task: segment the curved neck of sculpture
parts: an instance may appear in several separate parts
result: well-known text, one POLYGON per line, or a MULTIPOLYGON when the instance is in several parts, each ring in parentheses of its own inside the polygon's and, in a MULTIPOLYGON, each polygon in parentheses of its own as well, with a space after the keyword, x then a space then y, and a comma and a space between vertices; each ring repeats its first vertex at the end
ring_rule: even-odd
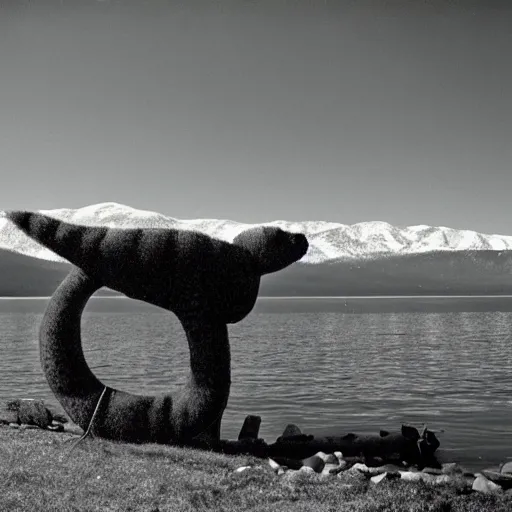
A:
MULTIPOLYGON (((99 416, 94 432, 98 436, 130 442, 185 442, 209 428, 214 421, 219 422, 228 400, 230 385, 230 356, 227 325, 205 319, 190 318, 185 321, 181 319, 189 343, 191 372, 189 381, 180 392, 173 396, 153 397, 134 395, 109 388, 108 398, 99 416)), ((40 333, 40 353, 43 370, 52 391, 72 420, 84 429, 88 427, 99 398, 105 387, 89 368, 83 353, 81 335, 81 317, 87 301, 102 285, 75 268, 70 273, 51 298, 44 316, 40 333)))

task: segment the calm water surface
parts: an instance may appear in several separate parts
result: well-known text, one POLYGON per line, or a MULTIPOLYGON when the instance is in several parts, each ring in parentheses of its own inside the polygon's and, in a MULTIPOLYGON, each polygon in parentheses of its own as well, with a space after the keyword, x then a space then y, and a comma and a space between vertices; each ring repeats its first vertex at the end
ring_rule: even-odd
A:
MULTIPOLYGON (((464 300, 408 299, 294 300, 262 299, 248 318, 230 328, 233 382, 228 406, 223 419, 223 437, 235 439, 247 413, 262 415, 261 436, 271 443, 289 423, 296 423, 303 431, 316 434, 377 433, 379 429, 396 430, 405 422, 445 431, 439 434, 442 458, 461 461, 470 468, 496 464, 512 454, 512 300, 472 299, 470 308, 464 306, 464 300)), ((185 382, 188 372, 188 349, 181 327, 173 315, 135 301, 96 298, 89 302, 83 321, 84 352, 91 368, 107 384, 130 392, 147 394, 166 392, 185 382)), ((17 397, 40 397, 57 406, 40 368, 37 336, 46 300, 0 300, 0 400, 17 397)))

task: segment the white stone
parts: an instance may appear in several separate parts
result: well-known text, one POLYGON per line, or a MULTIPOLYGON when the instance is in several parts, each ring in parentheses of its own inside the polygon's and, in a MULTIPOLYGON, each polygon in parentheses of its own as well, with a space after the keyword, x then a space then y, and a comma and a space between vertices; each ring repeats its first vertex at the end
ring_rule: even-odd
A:
POLYGON ((476 473, 476 477, 471 488, 475 491, 486 493, 490 493, 500 491, 501 487, 488 479, 480 473, 476 473))
POLYGON ((271 468, 275 471, 277 471, 281 466, 277 462, 270 458, 269 457, 268 461, 271 468))
POLYGON ((233 472, 237 473, 241 473, 252 467, 250 466, 241 466, 243 467, 239 467, 233 472))
POLYGON ((373 483, 377 484, 383 480, 385 480, 387 477, 387 472, 385 472, 374 476, 370 479, 373 483))

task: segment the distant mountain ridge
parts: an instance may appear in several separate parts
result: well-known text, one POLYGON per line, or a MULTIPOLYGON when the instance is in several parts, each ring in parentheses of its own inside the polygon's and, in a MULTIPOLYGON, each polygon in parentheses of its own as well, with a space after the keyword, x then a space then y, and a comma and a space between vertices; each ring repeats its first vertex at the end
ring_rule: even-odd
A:
MULTIPOLYGON (((399 228, 384 222, 364 222, 351 225, 322 221, 287 222, 281 219, 272 222, 257 224, 278 226, 287 230, 306 234, 310 243, 310 251, 300 262, 313 264, 332 262, 349 259, 381 258, 385 256, 409 255, 445 251, 504 251, 512 249, 512 236, 488 235, 472 231, 422 225, 399 228)), ((230 220, 206 219, 183 220, 170 217, 154 212, 136 209, 110 201, 77 209, 65 209, 44 210, 40 212, 74 224, 97 225, 126 228, 135 227, 153 227, 197 230, 223 240, 231 241, 239 233, 255 225, 241 223, 230 220)), ((37 258, 55 261, 64 261, 47 249, 40 246, 18 230, 4 218, 0 218, 0 248, 6 249, 37 258)))
MULTIPOLYGON (((512 236, 487 235, 471 231, 429 226, 413 226, 398 228, 384 222, 367 222, 351 225, 319 221, 292 222, 275 221, 264 224, 306 234, 310 243, 308 254, 299 262, 282 271, 262 277, 260 296, 426 295, 447 294, 463 295, 512 294, 512 236)), ((71 267, 68 263, 30 239, 4 218, 0 217, 0 296, 50 296, 71 267)), ((41 212, 74 224, 97 225, 126 228, 133 227, 153 227, 198 230, 220 239, 231 241, 237 234, 254 225, 227 220, 208 219, 180 220, 157 213, 139 210, 115 203, 102 203, 78 209, 47 210, 41 212)), ((106 288, 101 293, 110 293, 106 288)))

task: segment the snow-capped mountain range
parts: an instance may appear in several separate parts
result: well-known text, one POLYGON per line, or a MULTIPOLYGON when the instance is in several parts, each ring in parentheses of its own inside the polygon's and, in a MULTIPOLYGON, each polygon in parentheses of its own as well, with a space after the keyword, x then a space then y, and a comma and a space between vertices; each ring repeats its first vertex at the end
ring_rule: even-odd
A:
MULTIPOLYGON (((306 234, 310 243, 310 249, 300 263, 317 264, 353 260, 382 258, 388 256, 411 255, 441 251, 475 251, 484 250, 503 251, 512 249, 512 236, 490 235, 478 233, 473 231, 421 225, 398 228, 384 222, 364 222, 351 225, 322 221, 287 222, 282 219, 258 225, 278 226, 286 230, 306 234)), ((232 220, 202 219, 186 220, 169 217, 159 213, 135 209, 128 206, 112 202, 107 202, 76 209, 66 208, 40 211, 40 212, 73 224, 96 225, 125 228, 140 227, 175 228, 201 231, 213 237, 231 242, 237 234, 256 225, 240 223, 232 220)), ((51 261, 64 261, 59 257, 30 239, 4 218, 0 218, 0 247, 28 256, 51 261)))

